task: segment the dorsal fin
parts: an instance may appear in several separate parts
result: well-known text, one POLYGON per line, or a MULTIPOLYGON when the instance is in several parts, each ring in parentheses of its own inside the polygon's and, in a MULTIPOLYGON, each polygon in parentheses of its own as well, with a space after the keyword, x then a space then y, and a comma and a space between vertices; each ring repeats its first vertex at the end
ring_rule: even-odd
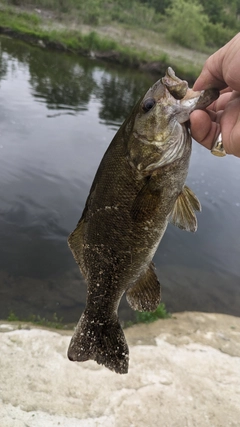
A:
POLYGON ((185 185, 183 189, 176 201, 173 209, 168 220, 175 225, 184 230, 194 232, 197 230, 197 219, 194 211, 201 211, 201 206, 199 201, 196 196, 191 189, 186 186, 185 185))

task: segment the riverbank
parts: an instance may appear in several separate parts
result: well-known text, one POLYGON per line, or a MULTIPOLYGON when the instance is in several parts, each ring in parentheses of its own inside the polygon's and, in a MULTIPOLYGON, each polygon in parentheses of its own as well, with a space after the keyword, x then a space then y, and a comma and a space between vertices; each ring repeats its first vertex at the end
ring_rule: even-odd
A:
POLYGON ((132 67, 158 74, 163 74, 167 66, 171 65, 179 77, 188 79, 188 81, 192 83, 199 73, 204 62, 209 55, 208 54, 188 49, 169 43, 164 35, 150 30, 138 28, 132 28, 128 26, 119 24, 99 26, 93 26, 78 24, 73 20, 69 21, 67 18, 59 20, 53 12, 46 10, 15 7, 10 8, 0 3, 0 33, 20 39, 43 48, 53 49, 83 55, 132 67))
POLYGON ((165 427, 180 427, 185 426, 207 427, 238 426, 240 414, 239 398, 240 390, 240 318, 218 314, 186 312, 174 314, 172 318, 158 321, 148 325, 135 325, 125 331, 130 348, 130 369, 127 375, 118 375, 91 361, 80 363, 71 363, 65 355, 70 339, 71 332, 41 329, 28 324, 22 325, 22 329, 18 329, 18 324, 0 323, 1 368, 0 375, 0 409, 1 427, 22 427, 26 425, 30 427, 55 427, 59 426, 70 427, 126 427, 131 426, 136 427, 161 425, 165 427))

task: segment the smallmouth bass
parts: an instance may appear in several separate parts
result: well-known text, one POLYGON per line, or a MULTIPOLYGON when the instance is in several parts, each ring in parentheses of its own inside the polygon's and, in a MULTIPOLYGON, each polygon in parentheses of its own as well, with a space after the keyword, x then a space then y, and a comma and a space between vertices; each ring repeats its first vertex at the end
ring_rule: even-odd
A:
POLYGON ((102 160, 95 176, 84 210, 75 230, 69 235, 68 244, 87 284, 87 296, 86 307, 79 321, 69 346, 68 356, 71 361, 85 361, 91 359, 122 375, 128 372, 129 352, 125 337, 119 322, 117 312, 122 295, 126 292, 127 301, 133 310, 146 311, 154 311, 160 303, 160 284, 156 275, 152 259, 169 222, 188 231, 197 231, 197 220, 194 212, 201 209, 199 201, 192 191, 185 185, 191 152, 191 138, 188 127, 189 114, 195 109, 208 107, 218 96, 218 90, 195 92, 188 88, 188 83, 176 77, 172 69, 168 68, 166 75, 152 86, 138 103, 115 135, 102 160))

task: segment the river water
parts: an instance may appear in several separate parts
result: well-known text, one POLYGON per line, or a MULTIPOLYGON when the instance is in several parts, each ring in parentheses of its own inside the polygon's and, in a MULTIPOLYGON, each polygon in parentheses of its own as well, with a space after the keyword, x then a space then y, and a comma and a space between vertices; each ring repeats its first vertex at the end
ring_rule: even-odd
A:
MULTIPOLYGON (((1 37, 0 42, 0 277, 0 318, 6 318, 12 310, 19 318, 26 318, 32 314, 51 319, 54 312, 66 322, 76 322, 85 304, 86 288, 67 244, 67 236, 74 228, 80 217, 93 178, 102 156, 118 128, 137 100, 153 82, 153 78, 145 74, 98 62, 93 60, 44 50, 29 46, 21 42, 1 37)), ((218 312, 240 315, 240 160, 231 156, 216 158, 194 141, 190 169, 187 183, 194 191, 202 203, 202 212, 198 216, 199 228, 196 234, 183 232, 170 224, 154 259, 162 287, 162 299, 170 311, 192 310, 218 312)), ((123 298, 120 308, 120 318, 130 320, 134 314, 123 298)))

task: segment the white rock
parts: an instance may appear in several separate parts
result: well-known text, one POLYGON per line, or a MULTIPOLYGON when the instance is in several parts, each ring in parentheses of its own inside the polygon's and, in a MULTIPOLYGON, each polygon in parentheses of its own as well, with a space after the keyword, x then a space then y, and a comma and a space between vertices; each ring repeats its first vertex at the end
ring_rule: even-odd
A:
POLYGON ((68 361, 66 354, 71 334, 39 329, 4 331, 0 327, 0 427, 53 427, 57 426, 70 427, 140 427, 144 426, 179 427, 216 427, 239 426, 240 414, 240 319, 231 316, 188 313, 181 313, 168 320, 161 320, 150 325, 138 325, 125 331, 130 344, 130 367, 128 375, 118 375, 91 361, 80 363, 68 361), (140 340, 143 344, 133 345, 140 340))

